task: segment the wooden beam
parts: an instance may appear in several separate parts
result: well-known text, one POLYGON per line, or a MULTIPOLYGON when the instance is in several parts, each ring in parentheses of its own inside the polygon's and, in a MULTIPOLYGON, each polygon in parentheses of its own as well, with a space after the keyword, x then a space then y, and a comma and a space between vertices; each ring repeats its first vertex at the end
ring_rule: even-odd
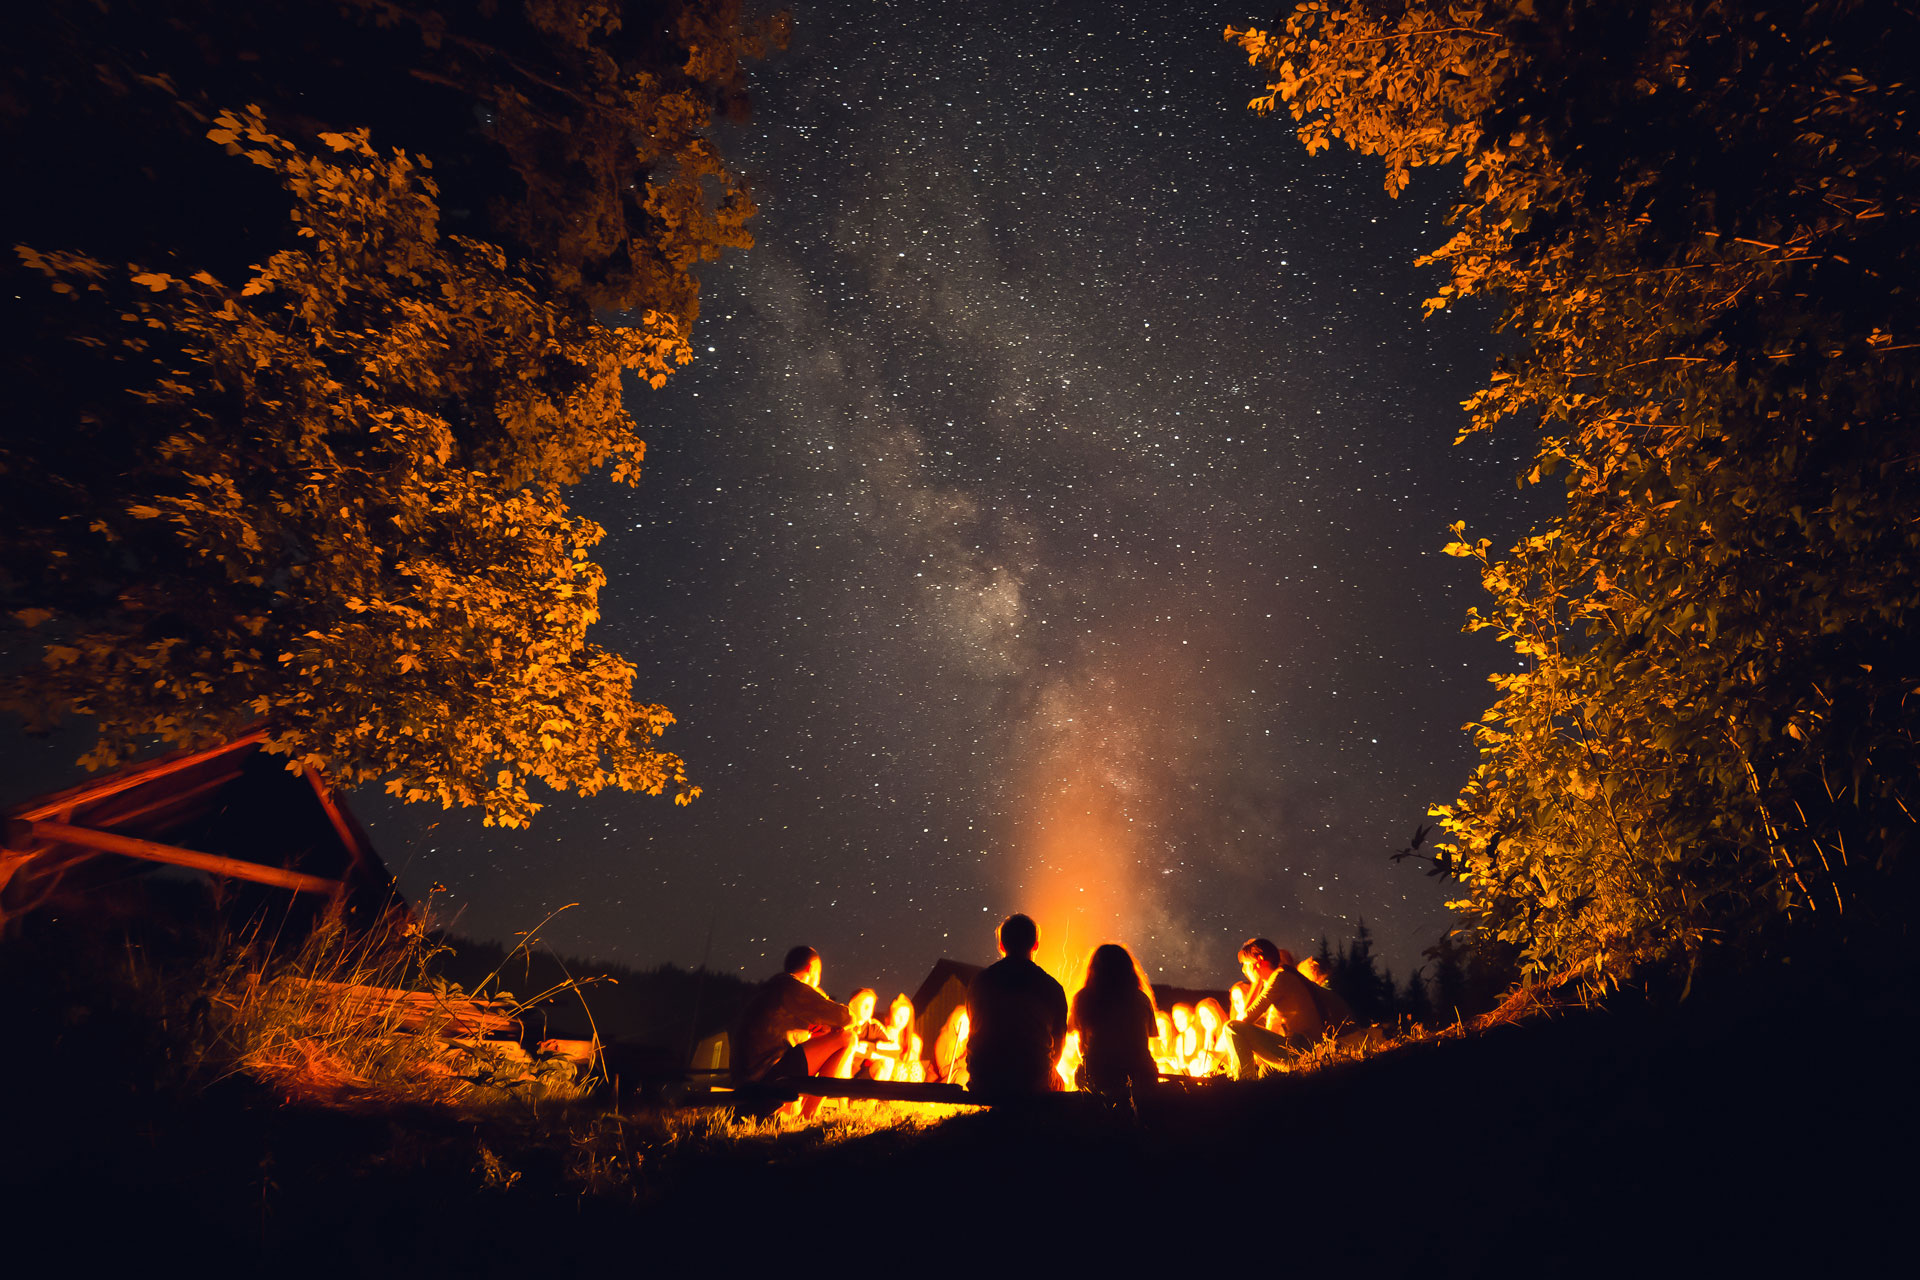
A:
POLYGON ((33 807, 17 811, 9 816, 29 822, 38 822, 81 805, 90 804, 127 790, 142 786, 150 781, 194 766, 225 753, 262 742, 269 736, 264 725, 217 746, 161 758, 143 766, 133 766, 92 783, 86 783, 49 796, 33 807))
POLYGON ((296 984, 314 993, 318 999, 331 1003, 345 1015, 393 1016, 406 1029, 417 1029, 427 1023, 435 1012, 446 1014, 447 1028, 457 1034, 484 1036, 518 1033, 516 1019, 500 1012, 498 1002, 413 990, 342 983, 327 980, 295 978, 296 984))
POLYGON ((350 876, 364 883, 372 879, 365 850, 360 839, 343 814, 318 769, 306 767, 303 772, 328 819, 347 853, 350 870, 350 876))
POLYGON ((818 1097, 985 1106, 979 1096, 971 1094, 961 1086, 934 1082, 884 1081, 808 1076, 764 1082, 775 1088, 791 1088, 799 1094, 818 1097))
POLYGON ((27 838, 85 847, 297 891, 338 894, 345 891, 344 882, 221 856, 212 855, 118 834, 54 822, 15 820, 8 825, 10 837, 24 827, 27 838))
MULTIPOLYGON (((164 796, 126 811, 104 815, 90 812, 86 817, 92 829, 129 824, 158 812, 173 808, 184 808, 193 802, 241 777, 239 770, 219 774, 186 790, 164 796)), ((66 821, 71 819, 57 816, 49 820, 66 821)))

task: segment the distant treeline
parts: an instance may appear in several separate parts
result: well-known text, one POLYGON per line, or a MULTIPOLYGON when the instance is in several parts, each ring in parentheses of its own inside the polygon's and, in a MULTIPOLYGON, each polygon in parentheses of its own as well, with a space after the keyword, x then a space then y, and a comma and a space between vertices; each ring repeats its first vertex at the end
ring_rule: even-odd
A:
MULTIPOLYGON (((577 979, 586 983, 578 996, 569 990, 539 1004, 523 1021, 530 1036, 588 1039, 596 1029, 602 1042, 649 1046, 683 1056, 702 1038, 730 1027, 757 984, 731 974, 667 964, 644 970, 539 951, 512 953, 501 943, 444 935, 439 940, 451 949, 435 965, 441 975, 471 991, 490 979, 493 987, 524 1000, 577 979)), ((1354 936, 1337 949, 1324 935, 1315 954, 1331 977, 1331 984, 1364 1023, 1391 1024, 1404 1020, 1435 1026, 1469 1018, 1493 1008, 1512 987, 1518 974, 1512 958, 1446 935, 1423 953, 1427 963, 1400 981, 1375 953, 1372 931, 1361 920, 1354 936)))
POLYGON ((1415 970, 1401 984, 1373 952, 1373 935, 1361 919, 1354 935, 1337 951, 1323 934, 1315 956, 1330 976, 1332 989, 1348 1002, 1361 1022, 1383 1024, 1406 1020, 1427 1025, 1446 1024, 1493 1009, 1514 985, 1519 973, 1513 956, 1502 947, 1472 944, 1447 934, 1422 954, 1430 963, 1415 970))
POLYGON ((602 1042, 651 1046, 683 1056, 697 1040, 731 1025, 755 985, 734 975, 667 964, 645 970, 540 952, 510 951, 502 943, 442 935, 439 940, 451 949, 435 961, 439 975, 471 991, 492 978, 490 986, 524 1000, 577 980, 586 984, 577 995, 571 989, 541 1003, 522 1019, 527 1034, 541 1038, 589 1039, 596 1029, 602 1042))

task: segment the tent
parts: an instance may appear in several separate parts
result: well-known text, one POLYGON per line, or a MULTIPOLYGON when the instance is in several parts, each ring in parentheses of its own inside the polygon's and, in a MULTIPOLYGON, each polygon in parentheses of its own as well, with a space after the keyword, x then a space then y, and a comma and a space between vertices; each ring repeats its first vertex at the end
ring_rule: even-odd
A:
POLYGON ((954 1010, 964 1004, 972 981, 981 971, 981 966, 942 957, 934 966, 912 997, 915 1013, 914 1029, 922 1038, 927 1056, 931 1058, 936 1040, 954 1010))
POLYGON ((291 774, 284 759, 261 749, 268 733, 262 726, 214 748, 177 751, 102 774, 76 786, 32 799, 6 810, 0 856, 0 924, 33 909, 63 886, 81 890, 120 878, 139 863, 170 865, 272 889, 384 907, 395 895, 393 882, 361 827, 316 769, 291 774))
POLYGON ((698 1041, 691 1057, 690 1068, 697 1072, 726 1072, 730 1065, 730 1033, 723 1029, 698 1041))

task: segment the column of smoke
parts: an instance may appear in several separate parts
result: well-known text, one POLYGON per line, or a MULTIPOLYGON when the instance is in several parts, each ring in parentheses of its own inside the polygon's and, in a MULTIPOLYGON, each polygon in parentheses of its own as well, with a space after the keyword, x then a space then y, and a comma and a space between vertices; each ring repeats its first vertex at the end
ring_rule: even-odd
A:
MULTIPOLYGON (((1167 840, 1169 831, 1192 831, 1194 815, 1173 807, 1193 803, 1189 774, 1202 746, 1211 683, 1189 649, 1170 636, 1143 642, 1133 626, 1124 656, 1093 638, 1075 653, 1043 648, 1038 620, 1047 610, 1031 593, 1042 554, 1041 539, 1014 515, 988 512, 963 488, 930 480, 926 445, 912 428, 871 425, 857 435, 849 452, 862 462, 849 494, 854 517, 896 556, 906 547, 917 570, 914 615, 950 665, 979 681, 1001 712, 1011 765, 1001 827, 992 832, 999 878, 1010 908, 1031 914, 1042 927, 1040 962, 1070 988, 1077 984, 1088 952, 1102 942, 1121 942, 1153 973, 1184 977, 1194 969, 1191 940, 1167 894, 1174 886, 1165 874, 1183 861, 1167 840), (1037 672, 1055 672, 1036 697, 1021 696, 1037 672)), ((1055 596, 1075 597, 1074 583, 1054 578, 1055 596)))
MULTIPOLYGON (((1037 673, 1061 672, 1059 652, 1043 662, 1037 626, 1051 602, 1033 598, 1039 580, 1057 600, 1089 594, 1038 569, 1049 558, 1037 526, 1004 505, 977 497, 968 476, 950 476, 917 429, 900 418, 894 387, 860 359, 843 360, 828 340, 838 323, 811 299, 848 290, 842 282, 811 292, 800 260, 769 244, 752 261, 771 281, 768 306, 789 359, 765 361, 782 371, 781 396, 803 393, 823 422, 830 404, 848 426, 837 455, 847 520, 885 563, 913 568, 909 615, 955 671, 965 672, 1006 715, 1002 731, 1012 750, 1005 822, 991 833, 1008 906, 1032 914, 1042 928, 1041 962, 1071 988, 1091 947, 1110 940, 1126 944, 1150 971, 1186 975, 1193 959, 1187 931, 1167 899, 1167 870, 1178 862, 1164 834, 1184 826, 1170 806, 1190 793, 1167 770, 1173 752, 1190 751, 1205 714, 1191 696, 1205 681, 1176 646, 1113 663, 1091 641, 1034 700, 1026 696, 1037 673), (805 387, 784 380, 797 369, 805 387)), ((1027 423, 1045 416, 1034 395, 1075 358, 1070 344, 1055 348, 1045 338, 1008 343, 1007 333, 1077 334, 1081 317, 1027 301, 1066 296, 1044 280, 1031 291, 1008 289, 985 198, 967 187, 964 154, 888 147, 868 148, 900 159, 881 180, 901 198, 852 206, 834 225, 835 249, 865 268, 858 295, 883 302, 886 328, 919 322, 924 339, 977 381, 987 424, 1012 449, 1031 450, 1027 423), (933 286, 893 248, 908 209, 919 229, 935 227, 954 252, 933 286)), ((1131 412, 1123 403, 1088 405, 1086 389, 1061 384, 1051 404, 1060 415, 1091 420, 1131 412)), ((806 459, 808 487, 820 484, 816 453, 806 459)))
POLYGON ((1078 984, 1090 949, 1106 941, 1125 944, 1149 970, 1182 970, 1189 959, 1185 937, 1163 896, 1166 850, 1158 847, 1168 801, 1155 753, 1170 746, 1164 681, 1158 697, 1125 674, 1106 669, 1055 684, 1045 691, 1020 736, 1028 761, 1006 865, 1014 902, 1041 925, 1040 963, 1071 989, 1078 984))

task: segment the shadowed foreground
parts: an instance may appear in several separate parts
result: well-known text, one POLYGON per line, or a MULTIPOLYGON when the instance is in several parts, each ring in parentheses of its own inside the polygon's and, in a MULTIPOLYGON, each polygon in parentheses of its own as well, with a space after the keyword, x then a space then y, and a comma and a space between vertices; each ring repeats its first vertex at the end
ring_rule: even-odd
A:
POLYGON ((1901 1047, 1910 1018, 1906 1000, 1837 999, 1843 989, 1777 972, 1761 983, 1700 993, 1678 1008, 1622 997, 1611 1010, 1571 1012, 1467 1039, 1432 1042, 1318 1073, 1159 1099, 1134 1127, 1068 1098, 1024 1116, 1005 1110, 850 1136, 831 1127, 764 1135, 687 1116, 610 1118, 563 1107, 502 1120, 420 1111, 361 1114, 287 1106, 241 1076, 185 1093, 156 1086, 177 1033, 14 968, 5 976, 17 1026, 39 1024, 33 1040, 4 1056, 9 1105, 0 1189, 9 1211, 12 1256, 55 1260, 77 1274, 164 1257, 196 1260, 212 1275, 265 1266, 264 1274, 617 1274, 685 1263, 734 1271, 796 1262, 795 1244, 837 1234, 855 1253, 937 1273, 999 1255, 1142 1263, 1260 1258, 1271 1268, 1371 1275, 1717 1269, 1733 1262, 1828 1269, 1890 1246, 1914 1183, 1901 1047), (577 1134, 583 1126, 627 1125, 620 1155, 598 1170, 577 1134))

